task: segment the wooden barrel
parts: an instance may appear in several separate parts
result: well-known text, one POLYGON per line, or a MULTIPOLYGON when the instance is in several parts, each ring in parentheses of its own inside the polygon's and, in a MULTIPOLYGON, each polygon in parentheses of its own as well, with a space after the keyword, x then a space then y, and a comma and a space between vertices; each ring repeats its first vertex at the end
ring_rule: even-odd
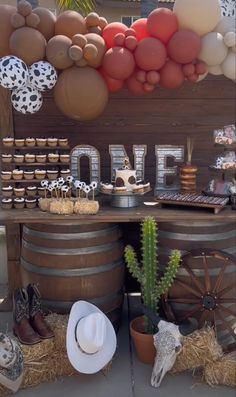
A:
POLYGON ((42 296, 43 306, 58 313, 68 313, 73 303, 81 299, 93 303, 106 313, 116 327, 118 326, 123 300, 124 265, 123 260, 123 246, 119 225, 102 223, 86 225, 63 224, 54 225, 32 224, 24 224, 23 229, 21 260, 21 272, 23 285, 30 283, 37 283, 42 296))

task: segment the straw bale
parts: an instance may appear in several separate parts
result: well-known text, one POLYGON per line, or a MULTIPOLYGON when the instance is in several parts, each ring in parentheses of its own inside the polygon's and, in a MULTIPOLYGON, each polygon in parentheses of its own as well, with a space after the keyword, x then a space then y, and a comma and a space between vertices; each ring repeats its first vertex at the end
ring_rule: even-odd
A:
POLYGON ((54 313, 52 313, 45 317, 46 321, 53 331, 54 331, 55 337, 54 339, 55 349, 61 351, 66 351, 66 334, 69 315, 62 315, 54 313))
POLYGON ((225 355, 217 361, 213 362, 209 362, 204 369, 204 376, 206 381, 210 386, 219 385, 224 385, 234 387, 236 387, 236 351, 225 355))
POLYGON ((222 348, 218 343, 213 328, 208 327, 197 330, 192 333, 185 338, 183 348, 177 357, 176 361, 171 371, 173 373, 179 373, 188 370, 192 370, 199 367, 203 367, 209 363, 215 362, 217 360, 223 355, 222 348))

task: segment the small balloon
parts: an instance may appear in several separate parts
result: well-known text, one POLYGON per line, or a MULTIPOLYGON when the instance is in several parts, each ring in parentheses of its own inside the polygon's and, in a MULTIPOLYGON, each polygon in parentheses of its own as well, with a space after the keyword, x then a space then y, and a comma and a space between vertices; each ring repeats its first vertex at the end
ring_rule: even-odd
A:
POLYGON ((40 91, 44 91, 52 89, 55 85, 57 81, 57 74, 56 70, 49 62, 45 61, 40 61, 31 65, 29 69, 29 81, 32 86, 36 88, 40 91))
POLYGON ((103 31, 102 36, 104 38, 106 45, 108 49, 114 46, 115 45, 114 40, 115 35, 118 33, 125 33, 127 29, 127 26, 122 23, 118 22, 114 22, 110 23, 105 27, 103 31))
POLYGON ((123 46, 125 42, 125 34, 123 33, 117 33, 114 38, 114 42, 115 46, 123 46))
POLYGON ((148 83, 152 85, 156 85, 160 80, 160 74, 158 72, 154 71, 149 71, 148 73, 147 71, 147 76, 146 78, 148 83))
POLYGON ((143 83, 147 81, 147 72, 146 72, 142 70, 138 70, 135 74, 136 79, 141 83, 143 83))
POLYGON ((12 90, 13 89, 21 88, 26 85, 27 80, 29 75, 27 66, 22 60, 15 56, 6 56, 0 59, 0 85, 1 85, 5 88, 12 90))
POLYGON ((150 36, 148 31, 147 28, 147 18, 141 18, 137 20, 131 25, 131 27, 136 33, 136 37, 138 41, 142 41, 141 40, 150 36))
POLYGON ((134 51, 137 46, 138 42, 136 38, 137 37, 132 36, 128 36, 127 38, 126 36, 125 42, 125 46, 128 50, 133 51, 134 51))
POLYGON ((40 110, 41 107, 43 102, 42 94, 38 90, 33 87, 29 85, 28 85, 21 88, 12 90, 11 100, 12 104, 15 109, 16 110, 21 113, 26 114, 28 113, 31 114, 35 113, 40 110))

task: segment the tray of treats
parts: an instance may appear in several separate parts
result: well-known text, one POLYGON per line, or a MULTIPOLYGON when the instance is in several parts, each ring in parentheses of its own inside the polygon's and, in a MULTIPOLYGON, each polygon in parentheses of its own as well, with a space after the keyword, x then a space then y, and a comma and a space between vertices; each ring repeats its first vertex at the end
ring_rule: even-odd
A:
POLYGON ((43 137, 33 138, 35 137, 20 138, 6 137, 2 139, 2 143, 4 148, 15 149, 27 150, 32 149, 48 149, 50 150, 51 148, 58 149, 70 149, 69 145, 68 140, 67 138, 61 138, 51 137, 47 138, 43 137))
POLYGON ((165 193, 165 192, 157 195, 155 198, 160 204, 165 205, 186 206, 213 209, 215 214, 219 213, 220 210, 222 210, 229 200, 228 198, 215 197, 211 197, 199 194, 192 193, 186 194, 171 192, 165 193))

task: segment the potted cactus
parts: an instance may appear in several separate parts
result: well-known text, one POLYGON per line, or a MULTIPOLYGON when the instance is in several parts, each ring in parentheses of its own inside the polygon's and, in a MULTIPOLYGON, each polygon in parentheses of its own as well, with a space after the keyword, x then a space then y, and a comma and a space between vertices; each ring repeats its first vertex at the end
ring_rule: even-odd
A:
MULTIPOLYGON (((141 294, 144 305, 153 312, 158 312, 160 298, 172 284, 180 265, 181 257, 180 251, 176 250, 173 250, 170 256, 164 275, 160 278, 159 274, 157 248, 157 222, 151 217, 146 217, 141 224, 142 259, 140 265, 138 262, 136 253, 133 248, 129 245, 125 247, 125 260, 129 271, 137 280, 140 284, 141 288, 141 294)), ((155 354, 155 350, 153 342, 153 335, 155 332, 153 325, 148 318, 142 316, 133 320, 130 325, 130 330, 136 349, 137 355, 141 361, 150 364, 154 362, 155 354)))

